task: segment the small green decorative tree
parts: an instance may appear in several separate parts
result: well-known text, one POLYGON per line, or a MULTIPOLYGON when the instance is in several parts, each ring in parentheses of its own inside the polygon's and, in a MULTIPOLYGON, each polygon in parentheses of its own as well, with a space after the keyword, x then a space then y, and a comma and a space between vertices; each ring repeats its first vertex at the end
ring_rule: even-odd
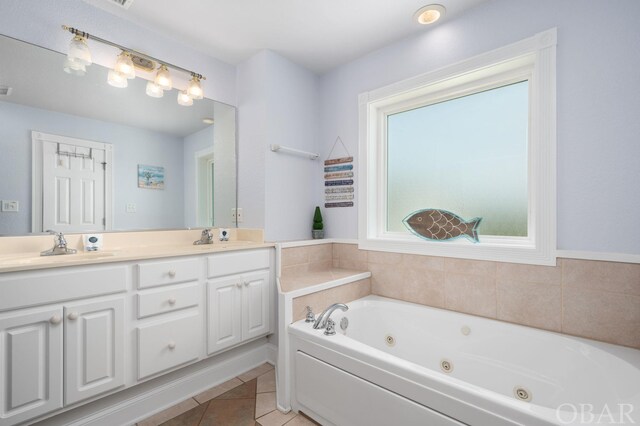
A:
POLYGON ((321 239, 324 237, 324 233, 323 222, 321 212, 319 206, 316 206, 314 214, 312 231, 312 235, 314 239, 321 239))

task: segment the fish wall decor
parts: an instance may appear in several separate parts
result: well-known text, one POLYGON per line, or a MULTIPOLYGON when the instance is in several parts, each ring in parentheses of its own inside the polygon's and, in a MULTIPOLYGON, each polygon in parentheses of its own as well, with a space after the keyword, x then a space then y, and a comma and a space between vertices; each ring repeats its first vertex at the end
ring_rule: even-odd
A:
POLYGON ((459 216, 449 211, 438 209, 424 209, 413 212, 403 219, 403 223, 411 232, 420 237, 425 239, 441 241, 449 240, 461 237, 465 237, 475 243, 479 242, 477 229, 482 219, 477 217, 468 221, 466 221, 459 216))

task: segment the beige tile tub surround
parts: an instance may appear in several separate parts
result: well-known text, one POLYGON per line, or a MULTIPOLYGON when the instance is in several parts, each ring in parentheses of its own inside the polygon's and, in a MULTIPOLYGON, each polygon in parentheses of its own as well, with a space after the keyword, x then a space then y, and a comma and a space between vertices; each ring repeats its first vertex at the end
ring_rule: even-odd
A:
POLYGON ((303 296, 297 297, 293 299, 293 306, 292 310, 294 322, 306 318, 306 306, 310 306, 315 314, 317 315, 333 303, 348 303, 371 294, 371 279, 364 279, 329 289, 324 290, 303 296))
MULTIPOLYGON (((558 259, 558 266, 541 266, 448 258, 359 250, 355 244, 333 243, 333 267, 372 271, 371 290, 373 294, 534 327, 632 347, 640 349, 640 264, 566 259, 558 259)), ((299 320, 303 305, 300 300, 294 308, 294 314, 299 320)))
POLYGON ((328 270, 333 267, 333 251, 332 244, 319 244, 317 245, 287 248, 283 248, 281 256, 282 276, 291 275, 301 275, 307 272, 312 272, 328 270))

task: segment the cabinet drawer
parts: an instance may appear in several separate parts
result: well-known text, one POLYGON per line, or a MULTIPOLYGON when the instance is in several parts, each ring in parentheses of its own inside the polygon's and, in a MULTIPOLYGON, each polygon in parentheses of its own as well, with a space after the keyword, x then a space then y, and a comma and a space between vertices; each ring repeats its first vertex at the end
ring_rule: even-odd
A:
POLYGON ((138 303, 138 318, 143 318, 154 315, 178 310, 198 305, 201 297, 201 291, 198 281, 189 283, 168 288, 157 289, 144 291, 137 295, 138 303))
POLYGON ((0 311, 44 304, 116 293, 126 291, 129 279, 129 270, 127 266, 98 267, 85 267, 43 270, 39 272, 20 272, 4 274, 0 279, 0 311))
POLYGON ((142 379, 197 359, 201 353, 203 338, 201 331, 202 320, 198 312, 176 319, 138 328, 138 379, 142 379))
POLYGON ((171 260, 156 262, 141 263, 137 265, 138 271, 138 288, 146 288, 184 282, 198 280, 201 269, 200 259, 184 259, 180 260, 171 260))
POLYGON ((229 253, 216 254, 208 257, 208 278, 216 277, 228 275, 250 271, 269 268, 269 249, 259 249, 261 250, 240 251, 229 253))

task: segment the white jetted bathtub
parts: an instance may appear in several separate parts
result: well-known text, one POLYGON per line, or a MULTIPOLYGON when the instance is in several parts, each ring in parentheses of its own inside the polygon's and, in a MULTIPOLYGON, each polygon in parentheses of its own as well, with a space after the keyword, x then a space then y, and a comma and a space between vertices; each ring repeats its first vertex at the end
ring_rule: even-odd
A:
POLYGON ((335 311, 331 317, 336 321, 336 336, 325 336, 322 330, 312 330, 312 324, 300 321, 290 325, 292 370, 291 381, 291 402, 293 410, 301 410, 325 425, 399 425, 487 425, 640 424, 640 351, 579 338, 374 296, 369 296, 348 304, 348 312, 335 311), (343 317, 349 321, 345 331, 339 325, 343 317))

